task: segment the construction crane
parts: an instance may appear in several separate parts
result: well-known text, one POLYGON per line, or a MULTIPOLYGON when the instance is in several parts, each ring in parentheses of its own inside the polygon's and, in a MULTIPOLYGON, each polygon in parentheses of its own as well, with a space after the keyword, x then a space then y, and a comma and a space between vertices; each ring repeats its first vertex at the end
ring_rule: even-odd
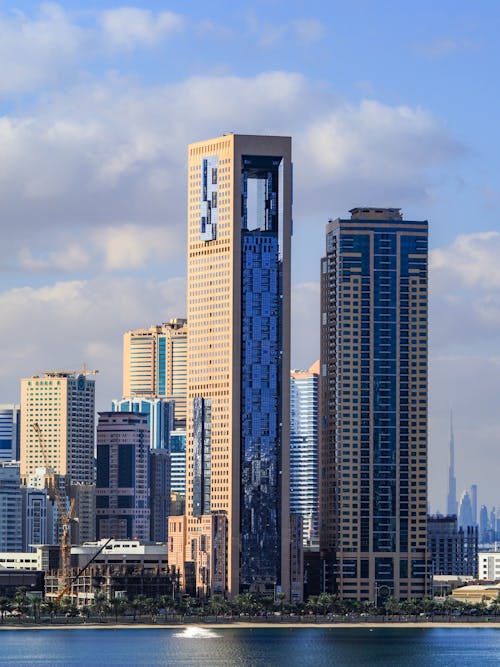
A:
MULTIPOLYGON (((62 498, 59 486, 54 475, 53 491, 58 510, 59 519, 62 530, 61 534, 60 545, 62 579, 60 582, 63 589, 67 586, 70 579, 71 541, 70 528, 71 524, 78 521, 75 515, 75 499, 71 498, 69 510, 67 510, 62 498)), ((37 436, 39 447, 47 469, 49 469, 47 452, 45 448, 45 444, 39 424, 35 421, 32 426, 37 436)))
POLYGON ((86 570, 113 539, 111 536, 96 552, 84 566, 80 568, 76 575, 68 579, 66 584, 57 594, 54 599, 55 602, 59 602, 62 598, 70 592, 73 585, 86 570))

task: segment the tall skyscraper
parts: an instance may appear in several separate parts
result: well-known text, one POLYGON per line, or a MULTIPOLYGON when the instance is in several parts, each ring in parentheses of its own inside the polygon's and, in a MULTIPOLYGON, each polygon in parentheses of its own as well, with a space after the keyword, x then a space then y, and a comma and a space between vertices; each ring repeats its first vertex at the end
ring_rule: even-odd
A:
POLYGON ((150 486, 149 429, 146 415, 132 413, 100 412, 97 431, 96 538, 111 537, 118 539, 137 539, 145 541, 150 540, 150 486))
POLYGON ((13 404, 4 404, 0 406, 0 461, 18 461, 20 456, 20 406, 13 404))
POLYGON ((400 209, 354 208, 350 219, 331 220, 326 227, 326 255, 321 262, 320 542, 321 553, 330 579, 326 586, 344 598, 381 602, 391 596, 401 599, 422 597, 428 594, 427 520, 427 254, 428 222, 403 220, 400 209))
POLYGON ((50 371, 41 376, 21 379, 21 476, 24 481, 29 474, 42 467, 51 467, 55 473, 63 475, 69 474, 72 482, 94 483, 94 441, 95 381, 82 372, 66 371, 50 371), (42 445, 33 426, 37 422, 39 426, 43 441, 42 445))
POLYGON ((449 456, 448 492, 447 501, 447 514, 457 516, 457 511, 458 505, 457 500, 454 455, 455 455, 454 448, 454 437, 452 413, 450 413, 450 433, 449 456))
POLYGON ((472 484, 470 488, 471 507, 472 513, 472 525, 476 527, 478 523, 477 508, 477 484, 472 484))
POLYGON ((182 318, 175 318, 164 324, 153 326, 148 329, 139 329, 126 332, 123 338, 123 397, 128 399, 139 396, 171 399, 175 401, 175 428, 185 428, 186 418, 187 346, 187 320, 182 318))
POLYGON ((465 529, 469 526, 475 525, 473 518, 472 504, 470 496, 467 490, 464 490, 460 498, 458 510, 458 521, 459 527, 465 529))
POLYGON ((302 536, 305 544, 310 545, 317 542, 318 534, 318 458, 319 436, 318 432, 319 384, 319 360, 307 371, 295 370, 291 372, 290 397, 291 401, 290 424, 290 509, 292 513, 303 517, 302 536))
MULTIPOLYGON (((290 584, 289 563, 290 526, 289 507, 289 388, 291 193, 291 140, 287 137, 257 136, 229 134, 188 146, 188 401, 187 424, 186 523, 171 517, 184 536, 175 536, 178 567, 194 560, 196 580, 219 581, 219 571, 224 573, 223 589, 232 595, 245 590, 273 593, 279 585, 287 596, 290 584), (216 530, 219 537, 223 532, 223 519, 227 524, 227 562, 223 568, 187 547, 204 530, 216 530)), ((217 544, 215 537, 209 535, 211 544, 217 544)))

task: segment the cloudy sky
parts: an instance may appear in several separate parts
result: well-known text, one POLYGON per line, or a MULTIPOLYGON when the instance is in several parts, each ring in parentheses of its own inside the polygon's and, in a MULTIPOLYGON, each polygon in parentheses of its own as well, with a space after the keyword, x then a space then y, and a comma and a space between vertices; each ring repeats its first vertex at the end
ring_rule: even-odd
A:
POLYGON ((49 3, 0 1, 0 347, 0 403, 19 399, 19 378, 51 368, 98 367, 98 408, 104 410, 121 391, 121 343, 123 331, 184 315, 185 271, 186 144, 226 132, 290 134, 293 138, 295 183, 293 283, 293 366, 308 367, 318 355, 318 275, 327 218, 345 216, 349 208, 362 205, 403 207, 405 217, 431 221, 430 475, 432 509, 445 509, 450 407, 454 410, 458 489, 478 483, 480 503, 500 505, 498 454, 500 447, 500 270, 498 85, 500 8, 496 0, 422 0, 414 6, 396 0, 304 1, 292 0, 185 2, 142 1, 135 6, 102 0, 49 3))

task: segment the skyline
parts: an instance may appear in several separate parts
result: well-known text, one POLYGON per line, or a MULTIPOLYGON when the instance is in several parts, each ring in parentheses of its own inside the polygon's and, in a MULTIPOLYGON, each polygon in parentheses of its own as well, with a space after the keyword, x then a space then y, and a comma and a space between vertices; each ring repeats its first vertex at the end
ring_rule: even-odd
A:
POLYGON ((96 382, 96 408, 106 411, 121 394, 121 342, 124 331, 185 316, 186 238, 185 234, 187 143, 226 132, 291 135, 294 143, 294 237, 292 243, 292 368, 308 368, 319 356, 319 268, 326 222, 359 205, 401 207, 407 219, 428 219, 430 232, 430 496, 432 509, 445 510, 450 404, 454 409, 457 492, 477 482, 481 490, 480 504, 497 504, 494 457, 500 431, 496 405, 499 386, 500 280, 494 264, 500 234, 491 213, 500 198, 494 181, 499 167, 494 134, 497 93, 489 86, 499 54, 493 30, 500 10, 486 1, 476 10, 464 2, 420 3, 418 10, 383 1, 374 8, 361 1, 324 8, 318 3, 255 2, 253 14, 221 1, 207 13, 201 4, 142 2, 140 9, 93 1, 41 5, 34 2, 3 3, 0 13, 0 50, 11 66, 0 73, 0 120, 2 219, 2 317, 0 336, 4 357, 0 375, 0 403, 18 402, 20 378, 49 369, 78 367, 81 361, 101 370, 96 382))

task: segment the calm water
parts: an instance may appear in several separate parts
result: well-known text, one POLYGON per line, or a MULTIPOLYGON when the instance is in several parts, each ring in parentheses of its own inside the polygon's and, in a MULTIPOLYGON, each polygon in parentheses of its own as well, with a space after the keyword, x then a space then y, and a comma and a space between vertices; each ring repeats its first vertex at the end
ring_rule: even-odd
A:
POLYGON ((500 665, 500 630, 484 628, 460 629, 427 628, 423 629, 318 629, 314 628, 284 629, 228 629, 212 630, 190 627, 186 629, 82 630, 0 631, 0 665, 22 667, 52 666, 57 667, 112 667, 117 666, 154 667, 162 665, 207 667, 241 665, 255 667, 271 665, 291 667, 299 666, 386 667, 400 666, 407 667, 459 667, 500 665))

